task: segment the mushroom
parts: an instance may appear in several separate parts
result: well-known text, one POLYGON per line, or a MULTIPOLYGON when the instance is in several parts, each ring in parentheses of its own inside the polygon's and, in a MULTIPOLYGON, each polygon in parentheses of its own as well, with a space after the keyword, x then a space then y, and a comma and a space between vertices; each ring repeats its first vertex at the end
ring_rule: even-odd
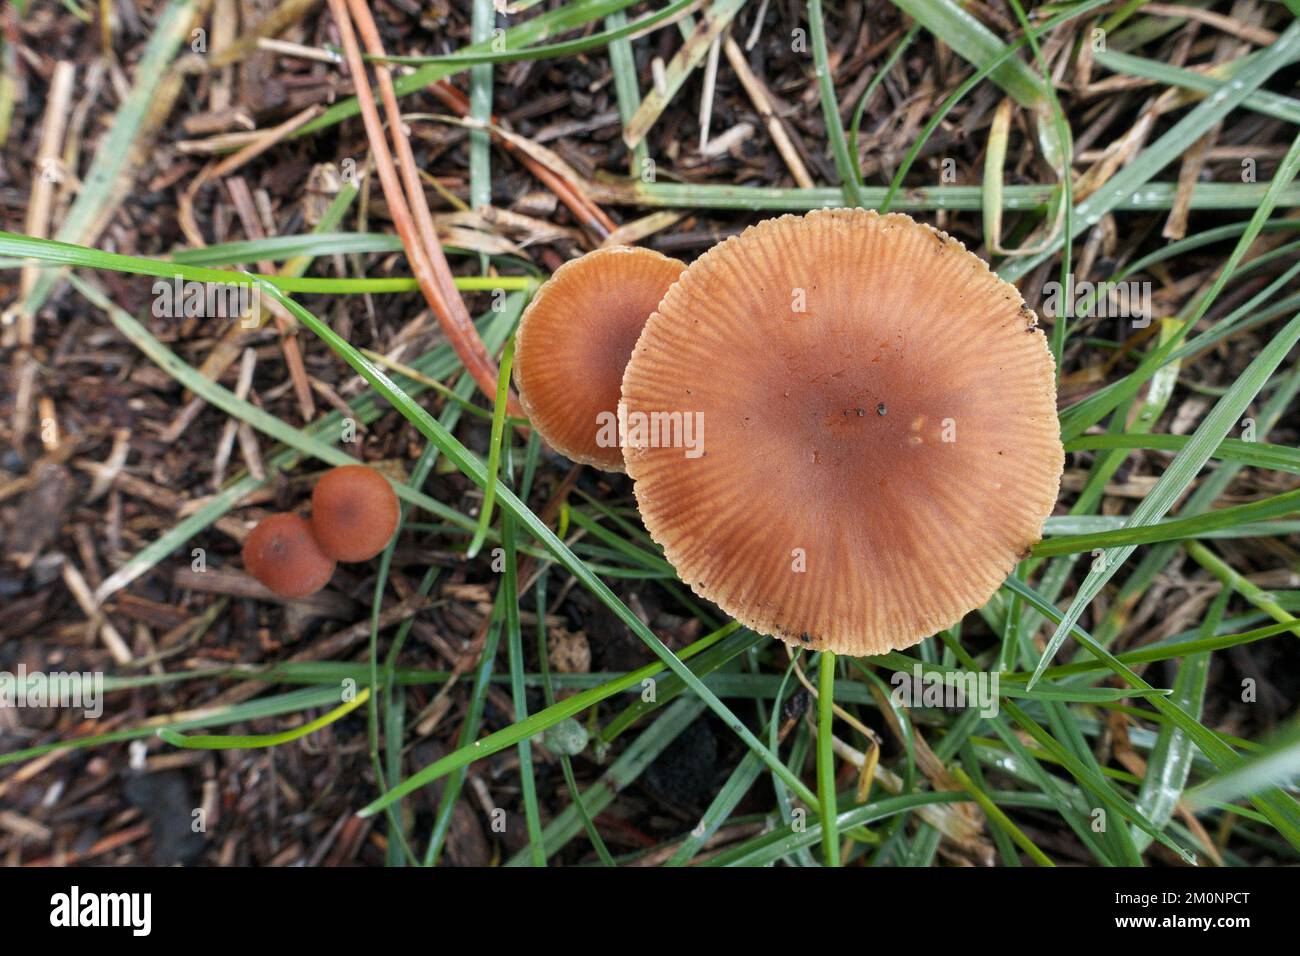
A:
POLYGON ((317 592, 328 583, 336 566, 335 560, 323 552, 312 532, 312 525, 304 518, 294 513, 275 513, 261 520, 245 541, 242 551, 243 563, 248 572, 277 595, 287 598, 301 598, 317 592))
POLYGON ((984 604, 1040 535, 1056 500, 1064 459, 1055 402, 1055 369, 1046 341, 1020 295, 958 241, 907 216, 855 210, 822 210, 762 222, 714 247, 686 270, 647 322, 626 370, 621 393, 629 423, 625 459, 647 530, 690 587, 749 627, 796 645, 862 656, 909 647, 984 604), (672 440, 673 425, 693 421, 706 437, 693 453, 672 440))
POLYGON ((557 450, 573 460, 609 471, 623 471, 624 465, 617 422, 620 386, 627 360, 647 318, 684 268, 683 263, 641 247, 610 247, 596 250, 562 265, 540 289, 523 314, 517 335, 513 375, 522 405, 535 429, 557 450))
POLYGON ((376 470, 368 466, 357 464, 333 468, 318 480, 312 495, 312 527, 316 538, 325 553, 342 562, 359 562, 371 559, 385 548, 395 531, 399 520, 398 499, 387 479, 376 470))

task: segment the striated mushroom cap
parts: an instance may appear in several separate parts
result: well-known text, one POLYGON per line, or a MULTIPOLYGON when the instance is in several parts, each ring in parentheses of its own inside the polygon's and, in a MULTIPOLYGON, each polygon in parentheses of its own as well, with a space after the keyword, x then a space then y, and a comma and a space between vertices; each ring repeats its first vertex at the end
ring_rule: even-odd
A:
POLYGON ((397 497, 387 479, 373 468, 360 464, 336 467, 321 477, 314 488, 312 496, 312 528, 324 552, 342 562, 360 562, 374 557, 384 549, 393 535, 399 521, 399 506, 397 497))
POLYGON ((322 589, 330 580, 336 565, 335 560, 324 553, 313 535, 310 523, 299 515, 291 513, 277 513, 264 518, 247 537, 242 550, 243 563, 248 572, 277 595, 288 598, 305 597, 322 589))
POLYGON ((955 239, 905 216, 856 210, 823 210, 761 222, 710 250, 684 272, 646 324, 624 375, 622 394, 629 422, 626 462, 646 527, 686 583, 747 626, 792 644, 863 656, 909 647, 985 603, 1035 541, 1056 500, 1064 459, 1056 411, 1054 364, 1045 339, 1019 294, 955 239), (669 441, 674 411, 703 431, 693 451, 669 441))
POLYGON ((523 314, 517 335, 513 377, 523 406, 532 424, 553 448, 575 461, 610 471, 623 471, 624 464, 615 421, 624 368, 647 318, 685 267, 683 263, 639 246, 601 248, 562 265, 540 289, 523 314))

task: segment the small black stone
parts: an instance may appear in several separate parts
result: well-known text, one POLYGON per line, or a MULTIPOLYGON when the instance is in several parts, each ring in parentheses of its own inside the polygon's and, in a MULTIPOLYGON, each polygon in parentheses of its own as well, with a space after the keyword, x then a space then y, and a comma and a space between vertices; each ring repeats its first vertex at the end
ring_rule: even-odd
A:
POLYGON ((177 864, 194 865, 200 861, 206 845, 205 834, 192 831, 193 811, 199 804, 184 773, 178 770, 168 770, 155 773, 132 773, 126 776, 123 787, 127 800, 140 811, 149 823, 153 839, 152 866, 167 867, 177 864))

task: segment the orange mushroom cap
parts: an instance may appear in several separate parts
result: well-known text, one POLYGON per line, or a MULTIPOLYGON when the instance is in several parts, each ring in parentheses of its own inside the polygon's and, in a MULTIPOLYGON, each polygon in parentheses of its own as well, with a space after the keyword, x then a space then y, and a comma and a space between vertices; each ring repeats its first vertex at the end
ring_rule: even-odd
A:
POLYGON ((333 468, 318 480, 312 495, 312 527, 321 549, 341 562, 360 562, 374 557, 386 547, 398 524, 399 506, 397 497, 387 479, 372 467, 357 464, 333 468))
POLYGON ((310 523, 299 515, 291 513, 276 513, 264 518, 248 536, 241 551, 245 569, 278 596, 289 598, 305 597, 318 591, 328 583, 336 566, 335 560, 324 553, 313 535, 310 523))
POLYGON ((517 335, 513 375, 522 405, 533 426, 557 450, 573 460, 609 471, 623 471, 624 462, 614 426, 624 368, 646 320, 684 268, 683 263, 641 247, 610 247, 596 250, 562 265, 540 289, 523 314, 517 335))
POLYGON ((1020 294, 953 238, 902 215, 853 210, 826 210, 765 221, 714 247, 684 272, 646 324, 625 373, 622 394, 630 424, 625 456, 645 525, 686 583, 749 627, 791 643, 862 656, 910 646, 982 606, 1038 538, 1056 499, 1064 460, 1056 411, 1054 361, 1020 294), (636 416, 695 414, 704 440, 692 458, 650 430, 633 440, 636 416))

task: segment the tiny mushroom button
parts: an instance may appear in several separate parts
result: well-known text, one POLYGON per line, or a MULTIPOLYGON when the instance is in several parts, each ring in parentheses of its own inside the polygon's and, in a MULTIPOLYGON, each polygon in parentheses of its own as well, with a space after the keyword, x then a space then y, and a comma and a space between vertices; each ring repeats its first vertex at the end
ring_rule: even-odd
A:
POLYGON ((278 596, 288 598, 304 597, 319 591, 330 580, 336 565, 335 560, 324 553, 313 535, 310 523, 298 514, 278 513, 264 518, 246 539, 242 552, 243 563, 247 571, 278 596))
POLYGON ((685 582, 744 624, 792 644, 863 656, 909 647, 985 603, 1040 535, 1056 500, 1064 459, 1057 418, 1054 359, 1019 294, 955 239, 902 215, 853 210, 823 210, 765 221, 716 246, 685 270, 646 324, 623 378, 622 397, 628 417, 698 416, 704 440, 696 455, 661 440, 629 441, 623 451, 646 527, 685 582))
POLYGON ((372 467, 357 464, 338 467, 330 470, 317 482, 312 495, 312 528, 324 552, 343 562, 360 562, 374 557, 384 549, 395 532, 399 518, 398 499, 387 479, 372 467))

